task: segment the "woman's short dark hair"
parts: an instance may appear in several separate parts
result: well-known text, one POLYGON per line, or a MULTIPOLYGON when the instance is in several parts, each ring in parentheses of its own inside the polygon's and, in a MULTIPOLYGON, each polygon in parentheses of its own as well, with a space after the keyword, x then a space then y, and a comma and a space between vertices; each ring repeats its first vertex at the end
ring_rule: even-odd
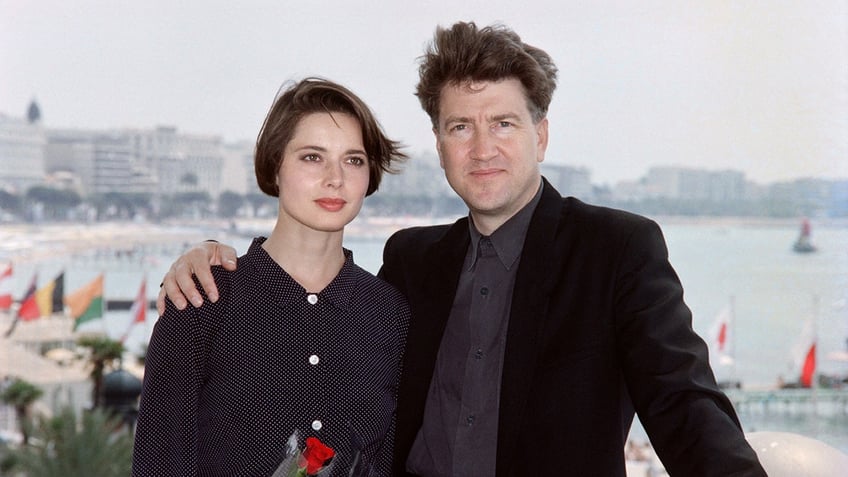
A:
POLYGON ((397 172, 392 166, 392 162, 405 160, 406 155, 400 151, 402 144, 387 137, 368 106, 357 96, 345 87, 323 78, 310 77, 283 87, 275 100, 257 137, 254 165, 258 185, 263 192, 276 198, 279 194, 276 178, 282 161, 285 148, 291 139, 300 120, 305 116, 312 113, 346 113, 356 118, 361 127, 365 151, 368 157, 369 183, 366 195, 370 195, 378 189, 383 172, 397 172))
POLYGON ((501 25, 493 25, 479 29, 474 22, 459 22, 447 29, 438 26, 432 41, 419 61, 419 82, 416 89, 416 94, 423 108, 430 118, 434 128, 438 128, 440 94, 445 85, 461 85, 468 82, 497 81, 512 78, 518 79, 524 87, 529 109, 535 123, 541 120, 546 116, 556 85, 557 69, 552 59, 545 51, 522 42, 520 37, 513 30, 501 25))

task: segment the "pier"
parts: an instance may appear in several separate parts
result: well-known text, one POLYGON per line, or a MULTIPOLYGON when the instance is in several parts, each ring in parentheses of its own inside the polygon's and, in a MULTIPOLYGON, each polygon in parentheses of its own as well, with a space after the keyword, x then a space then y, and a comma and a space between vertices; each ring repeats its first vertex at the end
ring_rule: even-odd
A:
POLYGON ((762 412, 780 412, 806 414, 821 414, 825 415, 838 414, 848 414, 848 388, 833 389, 821 388, 813 388, 807 389, 794 388, 790 389, 750 390, 729 389, 725 391, 737 410, 753 413, 762 412))

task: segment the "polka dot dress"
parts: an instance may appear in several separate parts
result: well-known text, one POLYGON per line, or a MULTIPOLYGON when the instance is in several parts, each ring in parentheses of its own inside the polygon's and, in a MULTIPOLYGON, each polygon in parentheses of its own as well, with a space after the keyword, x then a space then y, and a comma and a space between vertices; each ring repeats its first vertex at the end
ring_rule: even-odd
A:
POLYGON ((405 299, 392 287, 354 264, 349 250, 341 273, 320 293, 308 293, 260 248, 265 238, 257 238, 239 262, 235 273, 214 266, 213 270, 221 297, 217 303, 206 302, 201 308, 179 311, 169 302, 165 314, 157 321, 148 349, 133 460, 133 476, 270 476, 283 459, 287 439, 297 429, 301 448, 306 437, 315 436, 336 450, 332 476, 348 476, 353 460, 359 462, 357 475, 390 476, 397 385, 410 314, 405 299))

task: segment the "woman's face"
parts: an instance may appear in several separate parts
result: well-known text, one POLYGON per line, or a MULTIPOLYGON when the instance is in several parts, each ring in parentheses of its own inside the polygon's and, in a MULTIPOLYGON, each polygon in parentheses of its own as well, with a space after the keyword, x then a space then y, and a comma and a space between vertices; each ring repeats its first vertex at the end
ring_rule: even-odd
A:
POLYGON ((276 180, 279 191, 279 207, 280 219, 296 223, 311 229, 328 232, 340 231, 358 214, 367 191, 369 183, 368 157, 363 144, 361 126, 356 118, 346 113, 322 113, 310 113, 300 120, 291 139, 286 146, 276 180))

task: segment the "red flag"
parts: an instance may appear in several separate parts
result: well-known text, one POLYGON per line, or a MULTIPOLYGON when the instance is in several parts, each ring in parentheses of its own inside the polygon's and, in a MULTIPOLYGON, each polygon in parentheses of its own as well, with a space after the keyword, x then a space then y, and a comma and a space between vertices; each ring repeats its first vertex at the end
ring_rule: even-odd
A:
POLYGON ((35 296, 37 279, 37 274, 34 274, 32 280, 13 321, 3 336, 8 337, 14 332, 19 321, 26 321, 33 320, 40 317, 40 311, 36 302, 35 296))
POLYGON ((733 302, 731 297, 731 303, 724 307, 717 315, 709 331, 709 340, 708 345, 710 349, 710 356, 715 365, 729 365, 734 363, 733 354, 734 353, 732 340, 733 326, 733 302))
POLYGON ((812 387, 816 364, 816 345, 814 341, 807 352, 803 365, 800 380, 803 387, 808 388, 812 387))
POLYGON ((37 274, 34 274, 30 285, 23 299, 17 313, 17 318, 18 318, 24 321, 29 321, 34 320, 40 317, 41 313, 36 300, 36 290, 37 274))
POLYGON ((718 336, 717 335, 718 351, 723 352, 725 351, 727 335, 727 322, 722 322, 719 327, 718 336))
POLYGON ((0 274, 0 310, 10 310, 12 303, 12 276, 13 268, 11 264, 0 274))

